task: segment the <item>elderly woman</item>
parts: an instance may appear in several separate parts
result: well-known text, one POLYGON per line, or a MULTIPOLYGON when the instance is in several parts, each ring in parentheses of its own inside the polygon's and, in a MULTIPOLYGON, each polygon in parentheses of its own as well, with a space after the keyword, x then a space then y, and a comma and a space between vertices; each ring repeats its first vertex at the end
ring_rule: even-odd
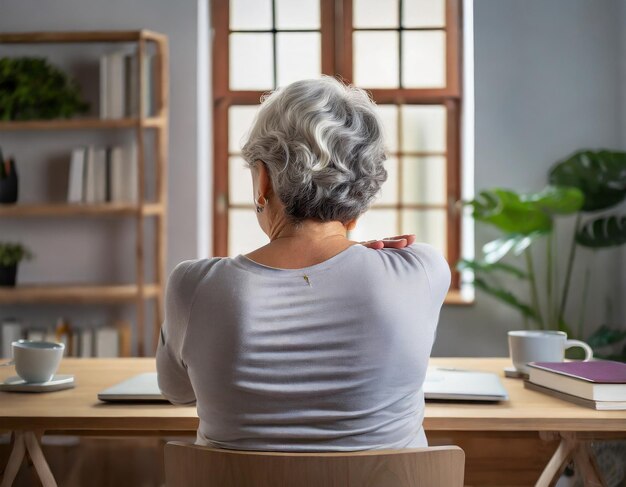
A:
POLYGON ((429 245, 419 244, 400 249, 373 250, 348 239, 347 234, 373 201, 386 177, 382 129, 374 105, 364 91, 327 78, 296 82, 269 95, 262 104, 242 152, 251 169, 258 222, 271 242, 247 255, 183 262, 174 269, 167 288, 166 314, 157 355, 159 386, 171 403, 196 404, 200 422, 196 443, 231 449, 299 451, 339 451, 427 446, 423 428, 424 401, 422 388, 440 309, 450 281, 450 269, 441 255, 429 245))

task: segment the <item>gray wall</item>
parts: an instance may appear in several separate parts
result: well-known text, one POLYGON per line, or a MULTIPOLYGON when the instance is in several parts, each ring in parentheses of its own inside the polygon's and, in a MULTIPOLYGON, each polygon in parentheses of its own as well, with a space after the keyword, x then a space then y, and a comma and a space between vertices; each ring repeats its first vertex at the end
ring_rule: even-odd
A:
MULTIPOLYGON (((580 148, 626 148, 626 134, 623 130, 626 62, 624 39, 626 3, 622 0, 474 0, 475 82, 475 186, 477 191, 494 186, 500 186, 529 191, 539 189, 545 184, 547 169, 555 162, 580 148)), ((467 308, 447 307, 443 310, 434 354, 439 355, 507 355, 506 330, 519 328, 523 325, 517 314, 483 294, 478 292, 475 305, 467 308)), ((604 321, 605 291, 617 301, 623 294, 624 275, 615 264, 618 252, 607 251, 595 256, 581 251, 580 258, 593 266, 593 289, 585 319, 591 329, 604 321)), ((477 249, 496 234, 478 225, 476 239, 477 249)), ((563 222, 559 234, 560 249, 565 249, 569 236, 569 222, 563 222)), ((580 288, 574 284, 571 300, 575 302, 580 294, 580 288)), ((536 263, 540 273, 544 262, 540 258, 536 263)), ((582 280, 582 272, 574 275, 574 282, 582 280)))

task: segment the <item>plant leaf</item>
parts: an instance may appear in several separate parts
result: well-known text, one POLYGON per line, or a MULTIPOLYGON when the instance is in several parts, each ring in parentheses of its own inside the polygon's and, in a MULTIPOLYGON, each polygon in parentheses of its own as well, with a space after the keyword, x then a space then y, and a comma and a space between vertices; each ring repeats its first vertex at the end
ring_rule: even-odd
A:
POLYGON ((512 236, 508 235, 497 239, 487 243, 483 246, 484 261, 490 264, 495 263, 505 256, 515 245, 516 242, 520 237, 516 235, 512 236))
POLYGON ((622 330, 611 327, 607 325, 602 325, 587 339, 587 343, 593 348, 601 348, 618 343, 626 338, 626 330, 622 330))
POLYGON ((558 322, 558 330, 564 332, 570 337, 574 336, 569 326, 563 319, 559 319, 558 322))
POLYGON ((583 211, 594 211, 609 208, 618 204, 626 198, 626 152, 608 151, 596 151, 582 150, 575 153, 566 159, 554 165, 549 172, 549 182, 554 185, 575 187, 581 190, 584 195, 583 211))
POLYGON ((483 246, 484 260, 486 263, 491 264, 496 263, 512 250, 516 256, 520 254, 536 239, 545 235, 545 232, 534 232, 527 235, 518 235, 520 234, 507 235, 487 243, 483 246))
POLYGON ((490 263, 482 261, 462 259, 457 263, 456 268, 460 271, 471 270, 477 273, 489 273, 495 271, 501 271, 512 275, 521 279, 525 279, 528 277, 526 272, 514 266, 504 263, 497 262, 495 263, 490 263))
POLYGON ((549 232, 552 228, 552 220, 550 216, 532 201, 523 201, 521 196, 513 191, 499 188, 481 191, 476 199, 466 203, 473 207, 473 217, 477 220, 493 225, 505 233, 526 234, 536 232, 549 232))
POLYGON ((584 202, 584 195, 581 190, 575 187, 557 186, 546 186, 542 191, 535 193, 529 193, 521 195, 522 201, 535 203, 536 207, 548 213, 564 215, 575 213, 579 211, 583 206, 584 202))
POLYGON ((576 235, 576 242, 583 246, 597 249, 623 245, 626 244, 626 215, 612 215, 597 218, 586 222, 576 235))
POLYGON ((534 321, 538 321, 538 317, 534 309, 526 303, 521 302, 518 298, 508 291, 488 284, 483 278, 476 277, 473 283, 475 287, 496 298, 519 311, 524 316, 534 321))

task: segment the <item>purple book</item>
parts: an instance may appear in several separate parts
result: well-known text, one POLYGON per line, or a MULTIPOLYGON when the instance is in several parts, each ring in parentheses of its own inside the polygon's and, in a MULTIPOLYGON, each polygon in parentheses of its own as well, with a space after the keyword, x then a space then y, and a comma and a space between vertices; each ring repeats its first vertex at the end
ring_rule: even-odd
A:
POLYGON ((612 361, 594 360, 585 362, 581 361, 565 362, 531 362, 529 366, 542 370, 594 383, 607 384, 626 384, 626 363, 612 361))
POLYGON ((618 362, 597 360, 597 361, 582 362, 578 361, 570 362, 530 362, 529 380, 531 383, 582 398, 597 401, 626 401, 626 364, 618 362))

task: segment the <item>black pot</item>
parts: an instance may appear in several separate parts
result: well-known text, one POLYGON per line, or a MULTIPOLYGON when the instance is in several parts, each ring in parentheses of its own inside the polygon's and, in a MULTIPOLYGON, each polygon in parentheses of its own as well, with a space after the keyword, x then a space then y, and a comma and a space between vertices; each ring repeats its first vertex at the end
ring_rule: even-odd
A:
POLYGON ((10 266, 4 266, 0 265, 0 286, 10 287, 14 287, 16 283, 17 268, 17 264, 10 266))
POLYGON ((16 203, 18 199, 18 179, 16 173, 12 172, 10 176, 6 178, 0 180, 0 203, 5 204, 9 204, 16 203))

